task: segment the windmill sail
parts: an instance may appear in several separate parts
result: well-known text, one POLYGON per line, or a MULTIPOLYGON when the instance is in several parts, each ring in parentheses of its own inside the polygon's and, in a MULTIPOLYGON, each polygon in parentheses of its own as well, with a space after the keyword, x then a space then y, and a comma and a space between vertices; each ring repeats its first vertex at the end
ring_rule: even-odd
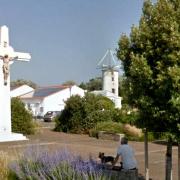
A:
POLYGON ((99 69, 105 70, 109 69, 114 70, 118 70, 120 68, 120 64, 116 59, 115 61, 114 55, 112 50, 108 49, 103 57, 102 57, 97 66, 99 69))

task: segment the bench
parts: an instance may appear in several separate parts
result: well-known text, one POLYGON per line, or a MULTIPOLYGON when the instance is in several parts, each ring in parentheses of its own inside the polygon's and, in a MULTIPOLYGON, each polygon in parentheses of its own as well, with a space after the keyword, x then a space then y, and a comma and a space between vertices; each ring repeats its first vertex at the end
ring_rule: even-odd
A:
POLYGON ((109 177, 110 177, 115 180, 136 180, 140 179, 138 177, 138 172, 137 168, 136 170, 123 170, 125 169, 119 170, 119 167, 117 166, 111 170, 112 169, 108 169, 108 166, 110 165, 103 165, 104 167, 103 172, 109 177))
POLYGON ((98 139, 110 140, 119 141, 120 141, 123 136, 124 138, 124 134, 112 133, 104 131, 99 131, 98 134, 98 139))

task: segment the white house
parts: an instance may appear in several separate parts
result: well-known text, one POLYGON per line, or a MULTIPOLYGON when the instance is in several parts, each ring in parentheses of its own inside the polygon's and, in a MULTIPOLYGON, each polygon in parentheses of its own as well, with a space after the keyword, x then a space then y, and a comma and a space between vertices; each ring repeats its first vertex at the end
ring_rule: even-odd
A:
POLYGON ((70 96, 74 95, 78 95, 82 97, 84 96, 84 90, 75 85, 71 86, 64 86, 61 85, 57 86, 51 86, 38 88, 32 91, 21 96, 20 97, 23 102, 24 102, 27 109, 31 110, 34 116, 41 117, 48 111, 59 111, 63 110, 65 106, 65 102, 70 96))
POLYGON ((18 97, 22 95, 30 92, 34 90, 33 88, 27 85, 22 85, 18 86, 11 86, 10 96, 13 97, 18 97))

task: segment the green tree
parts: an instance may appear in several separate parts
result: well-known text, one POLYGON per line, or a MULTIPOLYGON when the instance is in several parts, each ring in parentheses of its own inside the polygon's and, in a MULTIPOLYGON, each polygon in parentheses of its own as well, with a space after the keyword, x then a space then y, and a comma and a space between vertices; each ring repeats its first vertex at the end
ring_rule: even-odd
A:
POLYGON ((84 83, 82 82, 79 86, 84 89, 89 90, 87 91, 101 90, 102 90, 102 78, 100 77, 95 77, 97 78, 93 78, 88 81, 90 82, 84 83))
POLYGON ((70 81, 66 81, 61 85, 67 86, 76 85, 76 83, 72 80, 68 80, 70 81))
POLYGON ((27 85, 35 89, 36 87, 37 89, 37 84, 33 82, 30 80, 19 79, 11 82, 11 86, 16 86, 27 85))
MULTIPOLYGON (((180 0, 159 0, 153 5, 150 0, 145 0, 143 8, 143 12, 138 26, 133 26, 131 30, 130 36, 123 34, 119 41, 119 47, 117 53, 118 58, 122 60, 126 77, 128 78, 129 90, 129 98, 131 99, 131 103, 139 108, 140 114, 139 126, 147 128, 149 131, 168 132, 175 136, 177 140, 180 132, 179 123, 180 125, 180 50, 180 0)), ((169 180, 169 175, 167 172, 166 176, 169 180)), ((171 144, 171 138, 167 141, 171 144)))
POLYGON ((34 134, 35 132, 35 123, 33 121, 32 114, 26 110, 22 101, 18 98, 12 98, 11 101, 11 110, 12 126, 12 131, 14 132, 26 134, 34 134))
POLYGON ((131 102, 131 98, 129 98, 130 94, 131 96, 129 86, 129 81, 127 77, 123 75, 124 76, 119 77, 119 96, 122 97, 122 103, 123 105, 128 104, 132 104, 131 102))

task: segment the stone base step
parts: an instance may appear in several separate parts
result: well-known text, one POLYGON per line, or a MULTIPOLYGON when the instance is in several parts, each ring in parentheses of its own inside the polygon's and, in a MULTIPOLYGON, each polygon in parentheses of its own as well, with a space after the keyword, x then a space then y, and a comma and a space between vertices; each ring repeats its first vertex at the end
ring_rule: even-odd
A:
POLYGON ((24 134, 16 133, 0 133, 0 142, 3 142, 16 141, 29 140, 25 137, 27 136, 22 135, 24 134))

